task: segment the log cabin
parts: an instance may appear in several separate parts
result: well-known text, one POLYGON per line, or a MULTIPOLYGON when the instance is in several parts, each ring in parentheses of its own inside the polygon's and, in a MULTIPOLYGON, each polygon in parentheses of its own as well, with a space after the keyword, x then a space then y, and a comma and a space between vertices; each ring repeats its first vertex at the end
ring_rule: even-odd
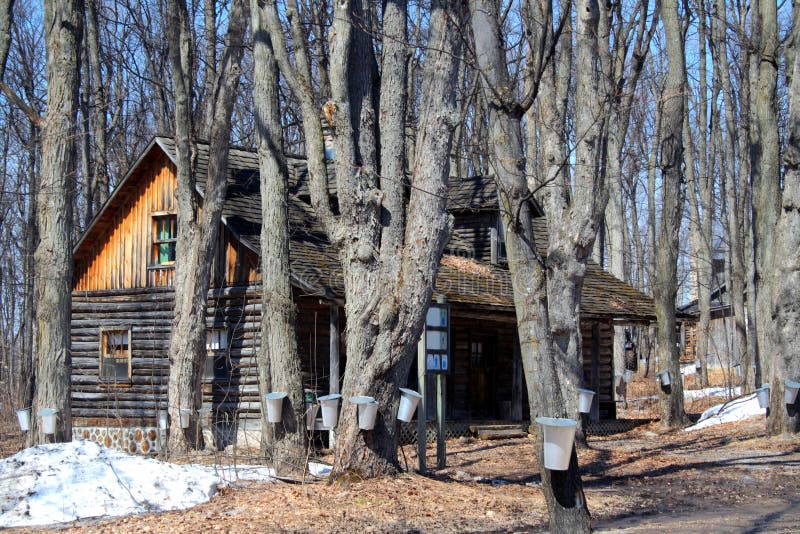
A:
MULTIPOLYGON (((172 139, 158 136, 151 141, 74 247, 71 335, 71 397, 74 435, 132 452, 151 453, 159 447, 158 413, 167 406, 168 345, 173 314, 173 277, 176 258, 175 149, 172 139)), ((511 283, 504 255, 502 226, 498 224, 497 190, 493 179, 478 177, 452 181, 447 201, 456 223, 436 281, 435 299, 447 301, 450 312, 449 344, 451 361, 447 373, 446 418, 458 421, 523 421, 528 418, 527 397, 517 339, 511 283)), ((230 150, 228 186, 207 300, 207 358, 203 376, 201 421, 214 447, 258 445, 260 434, 260 405, 255 357, 260 344, 260 246, 261 211, 257 154, 249 150, 230 150)), ((290 160, 290 266, 297 316, 296 332, 306 391, 309 397, 338 391, 346 357, 344 349, 343 282, 337 256, 309 207, 303 160, 290 160)), ((614 418, 612 351, 614 322, 649 322, 655 319, 652 300, 590 262, 583 290, 581 313, 585 384, 598 392, 592 418, 614 418)), ((199 143, 197 163, 198 198, 202 199, 209 148, 199 143)), ((547 227, 543 216, 535 220, 540 242, 546 243, 547 227)), ((412 369, 408 385, 416 387, 416 371, 412 369)))

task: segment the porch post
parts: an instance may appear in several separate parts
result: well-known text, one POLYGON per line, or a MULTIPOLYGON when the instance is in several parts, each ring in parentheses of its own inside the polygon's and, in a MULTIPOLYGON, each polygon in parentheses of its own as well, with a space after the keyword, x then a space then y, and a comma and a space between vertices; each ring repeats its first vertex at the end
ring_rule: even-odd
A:
MULTIPOLYGON (((340 381, 340 355, 339 351, 340 343, 339 320, 339 309, 337 303, 333 302, 329 306, 329 354, 330 362, 329 385, 329 394, 340 393, 339 379, 340 381)), ((335 430, 332 428, 329 432, 329 446, 333 448, 335 441, 335 430)))

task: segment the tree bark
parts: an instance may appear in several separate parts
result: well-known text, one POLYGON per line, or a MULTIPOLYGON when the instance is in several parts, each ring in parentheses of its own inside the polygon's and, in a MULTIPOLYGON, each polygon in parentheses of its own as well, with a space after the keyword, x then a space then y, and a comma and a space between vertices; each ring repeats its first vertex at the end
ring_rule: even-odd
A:
POLYGON ((71 441, 70 360, 69 356, 72 270, 71 242, 73 190, 76 168, 76 146, 78 93, 82 31, 82 2, 62 0, 45 3, 44 15, 45 40, 47 49, 47 110, 43 120, 42 139, 42 173, 36 197, 38 225, 41 238, 34 254, 34 277, 36 281, 36 317, 34 344, 36 378, 32 417, 33 427, 29 439, 34 443, 43 443, 47 438, 38 424, 37 412, 44 407, 59 410, 55 441, 71 441))
MULTIPOLYGON (((580 343, 575 343, 581 282, 586 259, 591 252, 594 233, 605 206, 588 200, 587 195, 599 192, 592 185, 597 176, 597 161, 588 146, 582 147, 576 158, 584 169, 576 179, 575 193, 580 196, 569 206, 568 182, 561 172, 563 163, 555 148, 545 155, 546 174, 530 185, 526 179, 520 120, 509 103, 512 92, 502 42, 497 3, 490 0, 471 0, 470 5, 477 66, 481 71, 484 94, 488 95, 490 157, 499 182, 502 220, 507 229, 507 243, 523 365, 527 386, 532 418, 539 416, 578 418, 574 389, 580 385, 580 343), (545 201, 554 212, 547 263, 538 255, 531 225, 533 204, 529 201, 531 186, 544 186, 545 201), (573 239, 568 239, 565 228, 554 227, 570 216, 574 216, 573 239), (590 208, 594 210, 587 221, 587 212, 590 208)), ((574 448, 569 470, 563 473, 541 469, 542 485, 550 515, 550 529, 555 532, 587 532, 591 529, 574 448)), ((581 98, 597 97, 597 74, 589 67, 597 58, 597 3, 586 2, 577 7, 579 40, 578 65, 581 98)), ((581 142, 596 142, 597 132, 590 127, 596 117, 585 115, 575 120, 581 142)), ((543 466, 541 435, 537 440, 537 457, 543 466)), ((553 20, 542 17, 536 23, 549 27, 553 20)), ((547 7, 541 6, 539 12, 551 14, 547 7)))
MULTIPOLYGON (((379 241, 388 240, 388 251, 401 243, 399 265, 383 265, 378 273, 370 272, 374 256, 367 261, 364 247, 370 240, 369 231, 352 244, 344 243, 341 254, 345 261, 347 332, 347 360, 342 391, 344 398, 365 393, 374 397, 380 404, 378 421, 374 431, 365 433, 358 430, 355 407, 349 404, 343 408, 337 432, 337 447, 334 459, 334 477, 349 474, 372 476, 397 470, 397 427, 394 419, 398 402, 397 387, 404 383, 416 353, 416 343, 421 333, 441 254, 453 226, 445 204, 450 151, 457 112, 455 97, 460 48, 457 27, 463 15, 462 2, 435 2, 431 4, 430 36, 423 73, 423 87, 420 104, 420 118, 410 193, 401 242, 385 226, 379 241), (363 295, 364 287, 374 287, 374 295, 363 295)), ((355 199, 364 196, 351 183, 342 189, 346 157, 355 154, 347 137, 347 126, 340 132, 339 105, 348 95, 339 93, 343 65, 336 59, 331 60, 331 80, 333 96, 337 106, 336 133, 337 179, 340 191, 351 191, 355 199)), ((354 219, 344 224, 354 228, 364 216, 373 218, 360 202, 341 204, 343 216, 349 210, 354 219)), ((389 109, 381 135, 393 124, 404 125, 405 111, 395 106, 389 109)), ((401 86, 383 85, 381 102, 390 91, 400 91, 405 84, 405 69, 402 76, 394 77, 401 86)), ((386 16, 405 18, 406 7, 384 12, 384 27, 388 27, 386 16)), ((342 44, 334 38, 335 22, 330 46, 333 59, 342 44)), ((400 69, 399 57, 384 64, 383 77, 387 76, 386 68, 400 69)), ((386 152, 398 166, 403 151, 386 152)), ((390 213, 392 225, 402 223, 402 213, 390 213)), ((399 20, 389 26, 395 34, 401 29, 399 20)))
POLYGON ((683 166, 683 146, 682 137, 684 118, 684 93, 686 89, 686 77, 683 33, 676 0, 665 0, 663 4, 662 17, 667 44, 668 69, 663 97, 661 126, 662 125, 660 165, 662 181, 662 214, 659 226, 658 245, 656 256, 657 270, 654 285, 654 295, 658 328, 657 339, 657 348, 662 370, 668 370, 671 378, 670 386, 662 389, 660 401, 661 424, 666 427, 675 428, 686 424, 686 418, 683 405, 683 387, 679 359, 678 337, 676 328, 677 263, 679 248, 679 231, 684 202, 683 166))
POLYGON ((307 437, 305 425, 305 409, 300 362, 295 333, 295 306, 293 301, 289 267, 288 173, 282 147, 280 112, 278 100, 278 74, 265 19, 257 0, 251 2, 252 27, 254 42, 254 96, 261 185, 262 213, 261 252, 263 286, 260 352, 258 358, 259 384, 262 406, 263 449, 272 459, 277 475, 299 477, 305 472, 307 437), (272 391, 286 392, 288 396, 283 404, 282 423, 275 425, 267 422, 263 395, 272 391))
POLYGON ((800 382, 800 303, 797 297, 800 290, 800 54, 796 48, 800 42, 800 6, 796 2, 793 6, 792 53, 788 57, 792 58, 791 65, 787 65, 787 73, 790 77, 788 134, 784 158, 784 185, 780 215, 775 233, 775 257, 782 259, 776 262, 772 300, 772 322, 773 328, 772 345, 774 349, 770 407, 767 424, 770 434, 800 434, 800 395, 791 406, 784 401, 785 379, 800 382))
POLYGON ((774 232, 781 204, 779 140, 777 110, 777 81, 779 54, 777 28, 777 5, 775 1, 759 0, 758 5, 758 16, 754 18, 757 49, 757 80, 754 94, 755 116, 756 123, 751 134, 751 180, 753 191, 753 213, 756 303, 755 318, 757 326, 759 362, 762 380, 769 383, 772 377, 771 360, 775 353, 770 345, 771 337, 770 333, 773 328, 771 313, 772 277, 774 266, 774 232))
POLYGON ((200 397, 200 381, 205 358, 206 327, 205 322, 206 299, 209 286, 212 251, 217 243, 223 203, 225 198, 231 114, 239 81, 244 36, 247 24, 249 5, 245 0, 237 0, 233 3, 229 17, 228 33, 215 87, 214 98, 209 102, 208 115, 209 160, 202 209, 198 214, 196 194, 196 180, 192 167, 192 151, 191 88, 193 72, 189 59, 190 55, 189 13, 183 0, 174 0, 169 3, 170 17, 170 54, 175 94, 175 112, 177 168, 176 196, 178 233, 176 249, 175 292, 175 310, 170 339, 170 371, 168 388, 169 410, 172 426, 168 442, 168 452, 173 455, 186 452, 190 446, 198 446, 193 437, 198 436, 196 411, 200 397), (178 426, 181 408, 192 410, 191 426, 185 431, 178 426))

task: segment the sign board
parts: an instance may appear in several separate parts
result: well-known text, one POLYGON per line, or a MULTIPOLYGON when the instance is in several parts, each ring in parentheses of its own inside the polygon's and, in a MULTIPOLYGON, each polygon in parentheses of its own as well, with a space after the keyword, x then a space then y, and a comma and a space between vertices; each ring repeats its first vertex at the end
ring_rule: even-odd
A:
POLYGON ((450 320, 449 305, 447 304, 433 302, 430 306, 426 315, 426 322, 424 331, 426 363, 426 371, 442 373, 449 371, 450 356, 449 327, 450 320))

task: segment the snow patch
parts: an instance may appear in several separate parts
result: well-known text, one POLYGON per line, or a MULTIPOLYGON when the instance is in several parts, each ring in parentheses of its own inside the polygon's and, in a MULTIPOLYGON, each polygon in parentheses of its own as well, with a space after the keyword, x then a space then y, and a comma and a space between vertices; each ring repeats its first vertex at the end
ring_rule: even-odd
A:
MULTIPOLYGON (((79 440, 67 443, 40 445, 26 449, 0 462, 0 527, 44 525, 69 522, 79 519, 183 509, 208 501, 216 492, 218 485, 238 480, 271 481, 273 473, 272 469, 261 466, 238 466, 232 467, 172 464, 103 447, 91 441, 79 440)), ((325 474, 326 466, 312 465, 312 474, 325 474)))
POLYGON ((716 405, 703 412, 697 424, 683 429, 687 432, 698 430, 719 424, 744 420, 754 416, 763 415, 766 413, 766 409, 760 408, 756 394, 751 394, 725 403, 716 405))

